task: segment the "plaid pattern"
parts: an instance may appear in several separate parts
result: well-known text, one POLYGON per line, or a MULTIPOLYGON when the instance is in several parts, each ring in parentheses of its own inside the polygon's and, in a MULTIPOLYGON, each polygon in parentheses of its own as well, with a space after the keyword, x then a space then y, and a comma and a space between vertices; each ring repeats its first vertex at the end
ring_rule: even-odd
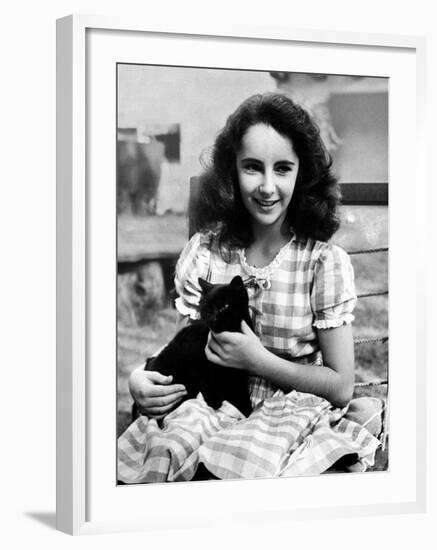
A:
MULTIPOLYGON (((255 315, 254 324, 256 332, 264 346, 272 352, 294 361, 316 354, 320 351, 316 330, 335 327, 354 320, 352 312, 356 303, 353 268, 346 252, 337 246, 314 240, 299 240, 293 233, 290 240, 278 253, 276 257, 266 268, 255 268, 247 264, 243 250, 232 252, 230 262, 225 262, 218 249, 217 235, 212 232, 194 234, 183 250, 176 266, 175 287, 178 297, 175 302, 178 312, 194 319, 199 317, 198 306, 201 294, 198 276, 216 284, 228 283, 236 275, 240 275, 246 283, 249 295, 249 303, 255 315)), ((251 393, 256 402, 273 395, 275 389, 269 382, 259 378, 251 377, 251 393)))
POLYGON ((258 478, 320 474, 325 471, 344 455, 356 453, 362 471, 373 464, 375 451, 380 444, 367 430, 354 422, 343 418, 347 409, 333 409, 328 401, 313 395, 293 391, 286 395, 279 392, 259 405, 248 418, 244 418, 233 406, 226 401, 217 412, 210 408, 199 393, 198 398, 186 401, 163 419, 162 423, 144 416, 138 418, 118 439, 118 479, 126 483, 144 483, 192 480, 199 463, 203 463, 212 474, 221 479, 258 478))
POLYGON ((227 283, 236 275, 240 275, 247 283, 251 307, 257 312, 259 335, 264 345, 272 351, 278 353, 289 353, 292 358, 311 354, 319 349, 315 328, 333 328, 353 321, 352 312, 356 302, 353 268, 346 252, 338 246, 314 240, 299 240, 293 235, 269 266, 258 269, 248 265, 243 250, 233 252, 230 263, 225 262, 218 251, 216 234, 210 232, 194 234, 183 250, 176 266, 175 285, 178 296, 175 303, 179 312, 194 319, 199 317, 198 307, 201 291, 198 282, 198 276, 217 284, 227 283))

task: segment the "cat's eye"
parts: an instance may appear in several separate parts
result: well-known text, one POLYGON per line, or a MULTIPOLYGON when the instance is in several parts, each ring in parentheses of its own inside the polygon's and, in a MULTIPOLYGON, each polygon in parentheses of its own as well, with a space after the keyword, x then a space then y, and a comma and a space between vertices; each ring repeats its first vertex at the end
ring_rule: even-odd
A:
POLYGON ((230 307, 229 304, 224 304, 223 306, 218 309, 219 314, 220 313, 223 313, 225 311, 230 307))

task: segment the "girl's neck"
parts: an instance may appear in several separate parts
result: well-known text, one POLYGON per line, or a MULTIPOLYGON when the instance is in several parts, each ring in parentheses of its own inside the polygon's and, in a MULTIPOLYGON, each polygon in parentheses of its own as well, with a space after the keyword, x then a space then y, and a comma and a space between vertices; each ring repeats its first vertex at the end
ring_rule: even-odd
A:
POLYGON ((283 246, 289 242, 291 234, 273 227, 263 227, 261 228, 253 228, 253 233, 254 239, 251 245, 246 250, 246 259, 251 266, 258 267, 264 267, 270 263, 275 257, 283 246))
POLYGON ((281 224, 280 226, 253 226, 253 242, 249 248, 264 251, 267 253, 271 253, 275 250, 277 251, 290 240, 290 231, 281 224))

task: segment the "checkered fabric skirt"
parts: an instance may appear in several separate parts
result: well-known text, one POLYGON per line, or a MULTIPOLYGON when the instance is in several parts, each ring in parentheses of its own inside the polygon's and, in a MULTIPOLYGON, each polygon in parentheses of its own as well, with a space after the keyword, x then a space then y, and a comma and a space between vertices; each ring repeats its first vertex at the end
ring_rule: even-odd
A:
POLYGON ((218 479, 247 479, 320 474, 328 469, 344 455, 356 454, 362 472, 374 463, 374 456, 380 442, 364 428, 344 416, 347 410, 335 408, 326 400, 310 394, 293 391, 285 395, 279 391, 259 404, 247 419, 228 402, 224 402, 219 410, 214 410, 208 406, 200 394, 196 399, 187 400, 160 421, 140 415, 118 439, 118 479, 127 484, 178 481, 188 481, 192 479, 200 462, 218 479))

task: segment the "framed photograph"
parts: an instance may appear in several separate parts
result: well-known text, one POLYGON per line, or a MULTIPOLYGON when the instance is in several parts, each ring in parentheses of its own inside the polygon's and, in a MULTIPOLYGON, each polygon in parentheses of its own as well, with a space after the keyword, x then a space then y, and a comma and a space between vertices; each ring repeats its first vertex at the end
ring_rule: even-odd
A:
MULTIPOLYGON (((57 21, 57 528, 71 534, 146 529, 216 526, 223 522, 313 518, 424 511, 426 498, 424 292, 419 275, 425 270, 420 207, 426 193, 423 151, 424 40, 416 37, 332 33, 266 28, 171 28, 89 16, 68 16, 57 21), (234 443, 233 468, 219 462, 209 459, 202 422, 186 400, 167 417, 139 415, 128 387, 132 372, 145 370, 147 359, 156 356, 173 337, 178 317, 199 315, 197 304, 185 298, 179 258, 189 256, 188 241, 195 242, 200 218, 195 216, 200 182, 217 156, 217 139, 229 115, 252 96, 280 97, 308 113, 341 190, 340 228, 330 239, 336 250, 347 251, 356 295, 342 291, 342 319, 351 320, 354 305, 355 381, 354 398, 369 397, 382 405, 381 424, 369 438, 341 404, 330 409, 308 424, 276 456, 266 435, 255 463, 235 466, 242 445, 234 443), (190 434, 200 434, 201 446, 188 454, 175 427, 181 419, 176 412, 186 407, 190 434), (321 444, 316 427, 326 420, 333 434, 321 444), (195 477, 200 451, 208 475, 195 477), (339 432, 352 434, 346 450, 339 444, 339 432), (414 292, 404 290, 406 281, 415 281, 414 292), (339 459, 355 456, 350 464, 339 459)), ((201 395, 195 402, 211 412, 211 424, 244 426, 244 416, 225 400, 219 409, 201 395)), ((281 337, 258 328, 256 315, 263 315, 247 282, 254 331, 269 351, 281 356, 281 337)), ((299 325, 295 361, 318 354, 310 332, 299 325)), ((270 215, 274 202, 257 204, 254 218, 270 215)), ((274 284, 274 275, 264 285, 255 270, 250 278, 264 291, 274 284)), ((206 277, 207 282, 225 284, 226 277, 210 276, 211 258, 206 277)), ((253 401, 254 412, 277 393, 253 401)), ((267 160, 262 169, 245 166, 244 171, 267 173, 267 160)), ((293 311, 304 310, 304 297, 298 297, 293 311)), ((288 242, 270 261, 276 266, 288 242)), ((307 394, 294 392, 296 403, 307 394)), ((334 328, 328 322, 315 328, 334 328)))

